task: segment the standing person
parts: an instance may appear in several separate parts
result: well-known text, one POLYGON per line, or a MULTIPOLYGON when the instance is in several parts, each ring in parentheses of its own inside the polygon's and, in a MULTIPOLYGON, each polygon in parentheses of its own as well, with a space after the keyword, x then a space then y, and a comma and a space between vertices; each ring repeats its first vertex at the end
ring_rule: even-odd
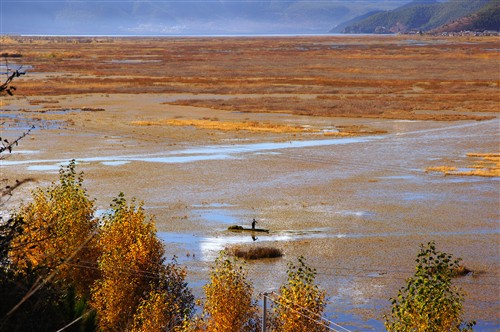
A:
POLYGON ((255 230, 255 226, 257 222, 255 219, 255 217, 252 222, 252 230, 255 230))

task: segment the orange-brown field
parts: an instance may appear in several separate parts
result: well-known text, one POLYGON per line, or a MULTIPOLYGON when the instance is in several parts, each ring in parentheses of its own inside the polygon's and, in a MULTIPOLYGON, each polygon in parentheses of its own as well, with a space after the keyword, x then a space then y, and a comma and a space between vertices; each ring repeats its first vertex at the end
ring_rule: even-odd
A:
POLYGON ((75 157, 91 197, 95 197, 100 214, 120 192, 143 201, 147 212, 154 214, 160 237, 164 239, 168 255, 178 255, 180 263, 188 266, 188 278, 198 296, 217 251, 225 247, 250 251, 270 247, 283 253, 283 257, 252 261, 247 264, 256 293, 275 290, 286 276, 286 263, 301 254, 318 272, 318 282, 328 291, 327 317, 354 331, 378 331, 383 329, 382 316, 390 308, 389 300, 413 273, 419 245, 434 240, 438 249, 462 257, 464 266, 475 273, 454 280, 467 294, 465 304, 466 318, 478 320, 478 332, 499 330, 499 181, 498 169, 500 40, 494 37, 465 38, 405 36, 342 36, 242 38, 147 38, 3 37, 0 41, 0 53, 10 54, 9 64, 24 65, 28 74, 14 80, 15 95, 0 98, 2 138, 12 139, 32 125, 36 127, 1 164, 2 179, 31 179, 16 190, 7 205, 11 208, 28 199, 29 189, 56 181, 58 168, 75 157), (227 232, 228 225, 248 225, 254 217, 270 233, 256 236, 227 232))
MULTIPOLYGON (((498 54, 495 50, 499 41, 493 37, 481 39, 479 43, 462 40, 450 40, 428 37, 415 41, 403 36, 374 41, 369 37, 248 38, 143 38, 112 39, 106 38, 3 38, 2 53, 22 55, 22 63, 34 66, 34 71, 45 74, 43 79, 26 79, 17 84, 23 96, 71 95, 89 93, 127 93, 136 94, 159 93, 179 93, 227 95, 223 98, 196 98, 176 101, 172 103, 244 112, 276 112, 308 115, 437 120, 485 119, 492 117, 481 112, 498 112, 498 54)), ((36 99, 35 104, 52 105, 36 99)))

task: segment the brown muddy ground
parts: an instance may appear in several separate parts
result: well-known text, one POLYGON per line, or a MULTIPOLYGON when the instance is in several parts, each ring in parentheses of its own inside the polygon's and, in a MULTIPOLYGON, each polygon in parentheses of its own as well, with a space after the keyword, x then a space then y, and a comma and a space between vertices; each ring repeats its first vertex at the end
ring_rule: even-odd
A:
POLYGON ((154 215, 161 238, 165 239, 168 256, 176 254, 182 264, 188 265, 190 282, 198 293, 218 250, 230 245, 272 245, 284 249, 284 258, 247 264, 256 292, 276 290, 285 277, 287 262, 302 254, 318 272, 318 280, 330 295, 327 317, 353 330, 381 330, 381 315, 389 310, 389 300, 412 274, 419 244, 434 240, 440 250, 455 254, 476 274, 456 279, 456 284, 466 290, 466 316, 480 321, 479 331, 498 329, 499 309, 498 260, 499 178, 445 176, 424 171, 427 167, 445 165, 467 168, 470 161, 466 153, 498 153, 498 39, 430 39, 416 40, 405 37, 314 37, 310 38, 135 39, 75 40, 62 39, 12 40, 2 45, 2 51, 24 54, 15 62, 33 66, 28 75, 18 80, 16 96, 2 98, 2 137, 14 137, 31 124, 38 126, 2 164, 2 178, 19 179, 32 176, 36 181, 25 186, 7 203, 14 207, 25 199, 28 189, 57 179, 58 166, 76 158, 85 174, 86 186, 101 212, 120 191, 144 201, 146 209, 154 215), (315 131, 299 132, 262 132, 208 129, 160 125, 166 119, 208 119, 218 123, 239 122, 300 126, 315 131), (259 235, 254 242, 250 235, 226 232, 231 224, 248 225, 256 217, 259 227, 271 229, 270 235, 259 235), (357 128, 357 136, 329 136, 346 128, 357 128), (137 125, 137 121, 150 122, 150 126, 137 125))

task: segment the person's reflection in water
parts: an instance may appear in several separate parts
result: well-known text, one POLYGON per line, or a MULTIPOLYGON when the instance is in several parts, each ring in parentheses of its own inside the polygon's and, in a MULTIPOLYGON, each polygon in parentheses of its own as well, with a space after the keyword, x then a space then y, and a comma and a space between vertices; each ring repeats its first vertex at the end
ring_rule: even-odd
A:
POLYGON ((251 235, 253 241, 256 241, 258 239, 255 235, 251 235))

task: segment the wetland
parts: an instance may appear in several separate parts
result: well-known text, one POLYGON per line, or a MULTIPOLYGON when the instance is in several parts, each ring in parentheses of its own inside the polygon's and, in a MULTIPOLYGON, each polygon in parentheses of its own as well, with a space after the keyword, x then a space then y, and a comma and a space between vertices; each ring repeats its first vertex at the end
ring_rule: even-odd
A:
POLYGON ((2 53, 22 54, 15 64, 30 66, 27 74, 15 82, 16 95, 1 98, 2 138, 14 138, 32 125, 36 127, 1 164, 2 179, 35 179, 18 189, 8 203, 10 209, 26 201, 30 190, 57 180, 58 168, 75 158, 79 170, 85 172, 85 186, 101 212, 120 192, 143 201, 147 212, 155 216, 156 226, 168 253, 188 268, 188 280, 198 296, 218 251, 231 246, 253 247, 272 246, 282 250, 282 258, 249 261, 246 265, 257 293, 276 290, 286 277, 287 262, 302 254, 317 273, 318 282, 328 293, 327 318, 349 329, 359 331, 383 330, 382 315, 390 309, 389 300, 414 272, 414 260, 420 244, 435 240, 439 249, 462 258, 465 266, 475 274, 457 278, 454 283, 466 292, 465 307, 466 318, 478 320, 477 331, 499 330, 499 222, 500 178, 498 172, 499 144, 499 64, 499 39, 487 37, 430 37, 388 36, 330 36, 246 38, 95 38, 82 44, 77 37, 2 37, 2 53), (234 233, 227 230, 230 225, 250 226, 253 217, 269 234, 234 233), (488 167, 489 176, 449 174, 431 170, 446 166, 462 171, 488 167), (486 154, 491 163, 480 164, 486 154))

